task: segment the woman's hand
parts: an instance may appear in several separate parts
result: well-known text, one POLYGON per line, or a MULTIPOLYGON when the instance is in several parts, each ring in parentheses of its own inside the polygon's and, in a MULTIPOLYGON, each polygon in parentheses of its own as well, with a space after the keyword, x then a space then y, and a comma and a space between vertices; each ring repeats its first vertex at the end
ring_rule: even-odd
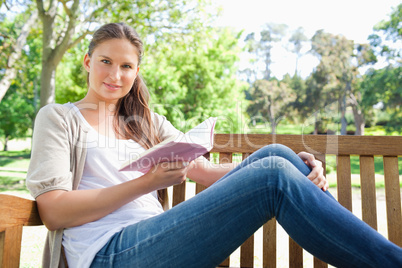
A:
POLYGON ((326 179, 324 175, 324 170, 321 161, 315 159, 314 155, 306 152, 300 152, 298 155, 312 170, 308 176, 306 177, 308 178, 316 185, 325 192, 329 187, 329 184, 326 179))
POLYGON ((161 189, 166 188, 173 185, 181 184, 186 180, 187 176, 187 172, 193 167, 194 163, 192 162, 184 162, 179 161, 175 162, 162 162, 153 167, 150 171, 146 174, 152 182, 156 189, 161 189))

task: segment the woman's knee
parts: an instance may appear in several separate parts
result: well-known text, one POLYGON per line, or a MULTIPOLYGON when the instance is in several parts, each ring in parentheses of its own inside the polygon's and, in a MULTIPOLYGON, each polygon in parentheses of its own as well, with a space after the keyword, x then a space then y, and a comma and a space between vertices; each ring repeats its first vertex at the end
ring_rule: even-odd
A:
POLYGON ((262 150, 265 152, 266 156, 279 156, 284 158, 288 158, 287 157, 295 154, 295 152, 293 150, 286 146, 282 144, 272 144, 264 146, 261 150, 262 150))
POLYGON ((299 182, 304 175, 287 159, 281 156, 268 156, 255 163, 258 171, 266 175, 265 177, 270 181, 274 183, 285 184, 290 184, 299 182))

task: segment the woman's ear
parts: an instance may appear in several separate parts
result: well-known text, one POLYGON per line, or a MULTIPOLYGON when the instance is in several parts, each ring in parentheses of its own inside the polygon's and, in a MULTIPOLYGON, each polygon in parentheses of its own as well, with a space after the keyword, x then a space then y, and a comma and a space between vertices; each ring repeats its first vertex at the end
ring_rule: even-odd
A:
POLYGON ((90 71, 90 60, 91 60, 89 55, 87 52, 84 57, 83 63, 84 67, 89 74, 90 71))
POLYGON ((140 67, 139 66, 137 67, 136 78, 138 75, 140 67))

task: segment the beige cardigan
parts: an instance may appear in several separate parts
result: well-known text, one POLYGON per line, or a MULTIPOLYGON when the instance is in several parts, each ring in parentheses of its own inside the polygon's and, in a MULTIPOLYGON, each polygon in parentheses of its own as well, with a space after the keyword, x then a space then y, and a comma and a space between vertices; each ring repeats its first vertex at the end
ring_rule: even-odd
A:
MULTIPOLYGON (((51 104, 44 107, 38 112, 35 123, 33 138, 31 158, 26 181, 29 190, 34 198, 49 191, 56 190, 64 190, 69 191, 77 189, 83 173, 87 151, 86 148, 86 139, 89 128, 80 118, 71 104, 51 104)), ((63 229, 53 231, 49 231, 46 240, 43 257, 43 268, 65 267, 61 252, 62 246, 63 229)), ((170 136, 178 134, 178 130, 173 127, 165 117, 152 113, 155 126, 159 131, 159 137, 163 140, 170 136)))

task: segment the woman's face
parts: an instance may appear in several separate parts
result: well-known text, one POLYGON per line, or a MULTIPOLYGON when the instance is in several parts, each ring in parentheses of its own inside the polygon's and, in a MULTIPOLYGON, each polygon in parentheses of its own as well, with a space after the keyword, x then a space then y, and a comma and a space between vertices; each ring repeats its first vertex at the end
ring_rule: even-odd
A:
POLYGON ((104 101, 110 103, 115 103, 129 92, 134 82, 139 70, 138 61, 138 52, 135 46, 130 43, 127 39, 110 39, 99 44, 94 50, 90 58, 88 54, 85 55, 84 61, 84 65, 89 74, 89 84, 88 97, 92 98, 95 101, 104 101))

